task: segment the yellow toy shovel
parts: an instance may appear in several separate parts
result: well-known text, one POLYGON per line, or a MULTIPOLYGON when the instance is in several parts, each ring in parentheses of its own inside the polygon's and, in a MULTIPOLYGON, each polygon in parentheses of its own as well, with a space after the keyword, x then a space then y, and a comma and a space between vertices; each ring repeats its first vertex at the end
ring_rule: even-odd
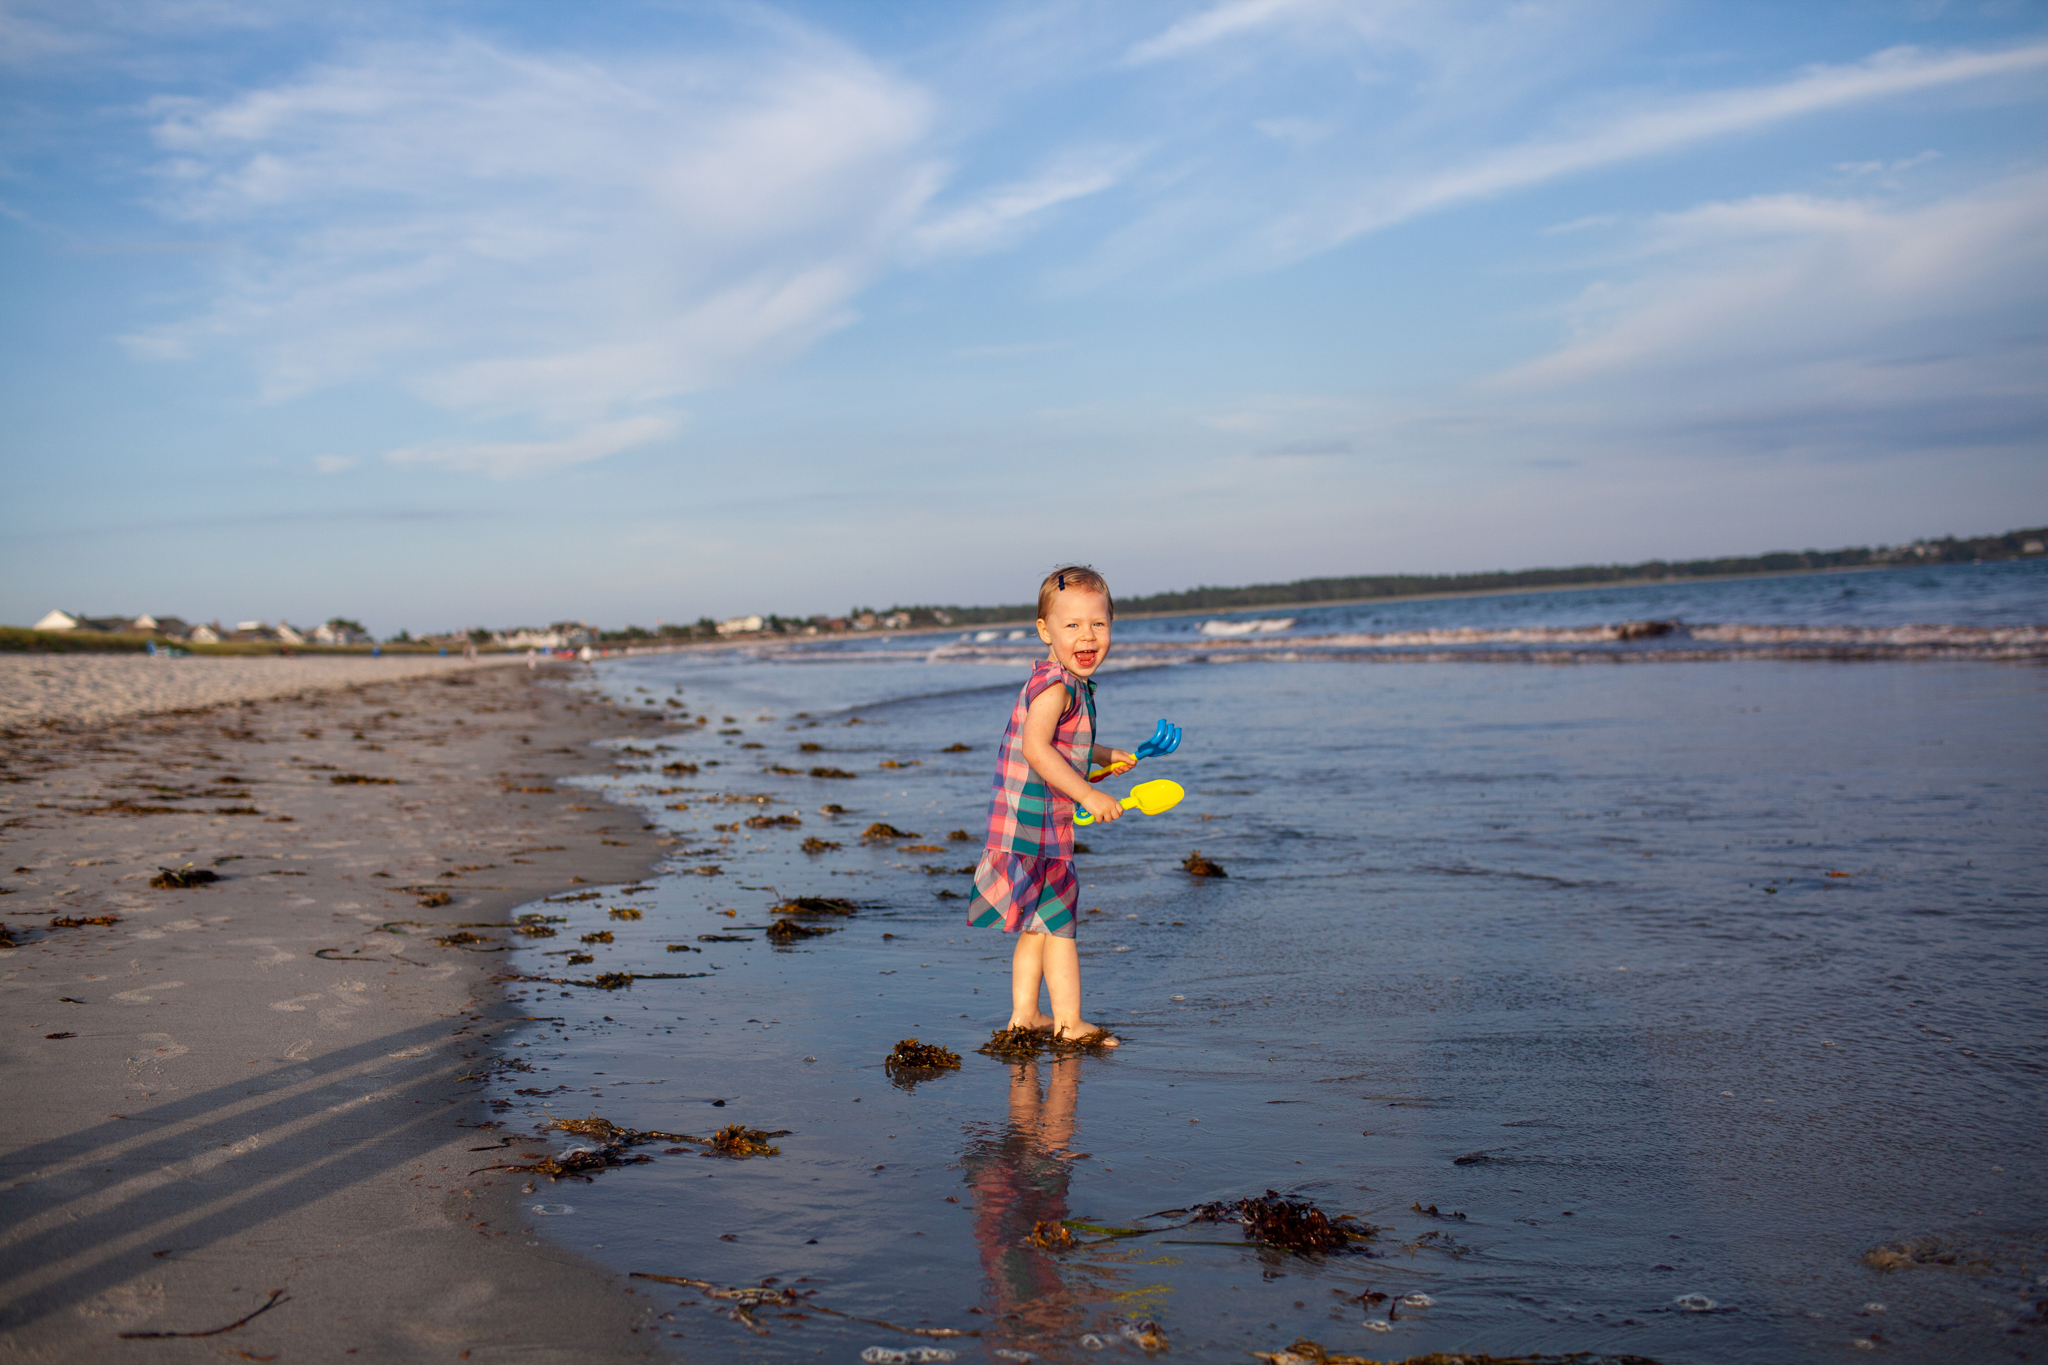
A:
MULTIPOLYGON (((1136 810, 1147 815, 1157 815, 1170 809, 1180 802, 1185 794, 1181 786, 1169 780, 1160 779, 1137 784, 1120 804, 1125 808, 1136 810)), ((1077 807, 1073 821, 1078 825, 1092 824, 1094 819, 1087 811, 1077 807)))

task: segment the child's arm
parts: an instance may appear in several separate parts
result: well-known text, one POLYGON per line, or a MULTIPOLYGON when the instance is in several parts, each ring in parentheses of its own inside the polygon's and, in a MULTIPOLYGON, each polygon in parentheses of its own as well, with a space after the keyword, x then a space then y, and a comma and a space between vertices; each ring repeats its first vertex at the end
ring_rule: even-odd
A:
POLYGON ((1047 687, 1031 703, 1027 713, 1023 734, 1023 756, 1045 784, 1080 805, 1097 821, 1117 819, 1125 810, 1115 798, 1096 789, 1054 748, 1052 742, 1067 700, 1065 687, 1047 687))
MULTIPOLYGON (((1105 777, 1119 775, 1130 770, 1138 760, 1135 754, 1101 745, 1094 745, 1091 754, 1091 769, 1108 769, 1100 776, 1105 777)), ((1099 780, 1092 772, 1090 780, 1099 780)))

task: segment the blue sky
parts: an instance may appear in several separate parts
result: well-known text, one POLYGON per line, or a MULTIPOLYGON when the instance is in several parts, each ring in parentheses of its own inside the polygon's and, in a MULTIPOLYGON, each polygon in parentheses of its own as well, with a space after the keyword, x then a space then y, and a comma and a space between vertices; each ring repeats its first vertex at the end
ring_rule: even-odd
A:
POLYGON ((50 608, 307 621, 354 615, 381 632, 582 617, 607 624, 923 601, 1021 601, 1055 558, 1094 561, 1121 593, 1343 573, 1482 569, 1884 542, 2048 523, 2047 4, 1283 0, 749 4, 0 0, 0 373, 8 515, 0 619, 28 622, 50 608))

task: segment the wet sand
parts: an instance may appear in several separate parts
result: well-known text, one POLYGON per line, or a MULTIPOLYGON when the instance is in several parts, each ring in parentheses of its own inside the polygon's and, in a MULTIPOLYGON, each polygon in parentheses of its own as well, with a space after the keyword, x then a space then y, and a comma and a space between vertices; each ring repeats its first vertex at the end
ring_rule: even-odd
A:
POLYGON ((642 876, 668 844, 635 816, 553 781, 603 763, 589 741, 656 725, 543 684, 548 672, 393 659, 379 678, 425 669, 443 676, 357 685, 369 661, 28 658, 1 660, 12 671, 56 674, 46 693, 86 698, 69 708, 162 706, 166 691, 131 686, 112 701, 90 702, 109 663, 227 690, 328 691, 103 725, 52 720, 6 732, 0 752, 0 917, 17 945, 0 953, 6 1101, 0 1179, 8 1213, 0 1251, 0 1360, 117 1362, 359 1355, 363 1360, 640 1359, 653 1349, 650 1299, 604 1269, 529 1234, 517 1177, 486 1171, 497 1136, 480 1091, 503 1061, 489 1043, 517 1015, 492 980, 509 959, 496 945, 440 946, 429 931, 379 932, 388 920, 491 921, 542 895, 642 876), (158 868, 191 865, 222 878, 197 889, 151 889, 158 868), (229 1334, 205 1334, 265 1309, 229 1334))
POLYGON ((525 662, 501 654, 472 662, 438 655, 247 657, 170 657, 133 654, 0 655, 0 726, 20 726, 48 721, 95 722, 388 682, 525 662))

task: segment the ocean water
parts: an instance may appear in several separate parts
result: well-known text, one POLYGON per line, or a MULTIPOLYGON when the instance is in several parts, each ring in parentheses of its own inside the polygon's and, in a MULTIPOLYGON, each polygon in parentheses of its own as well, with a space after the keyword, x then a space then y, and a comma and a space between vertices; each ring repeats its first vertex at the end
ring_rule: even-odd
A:
MULTIPOLYGON (((565 932, 507 954, 531 975, 690 972, 613 991, 530 983, 531 1025, 498 1041, 529 1068, 500 1082, 508 1133, 570 1115, 702 1136, 730 1122, 779 1131, 780 1155, 733 1161, 682 1148, 584 1182, 537 1182, 531 1227, 620 1270, 808 1296, 760 1305, 654 1280, 679 1359, 855 1361, 866 1350, 952 1350, 960 1360, 1139 1358, 1154 1322, 1178 1359, 1245 1359, 1304 1337, 1381 1360, 1437 1351, 1633 1353, 1666 1362, 2048 1359, 2048 954, 2042 872, 2048 865, 2048 672, 2037 663, 1933 658, 1837 663, 1743 656, 1668 668, 1181 661, 1106 673, 1098 694, 1104 737, 1129 747, 1168 716, 1188 739, 1124 781, 1171 776, 1189 791, 1180 808, 1083 833, 1085 1009, 1127 1041, 1114 1055, 1007 1064, 973 1051, 1006 1019, 1009 939, 963 923, 993 755, 1024 665, 934 653, 933 636, 636 657, 600 666, 583 685, 709 722, 619 744, 609 788, 673 832, 675 858, 645 889, 543 905, 565 932), (1310 1258, 1243 1243, 1239 1228, 1160 1214, 1273 1189, 1376 1229, 1360 1253, 1310 1258), (826 936, 779 948, 763 936, 769 906, 787 895, 848 896, 862 907, 826 936), (910 1036, 963 1053, 962 1069, 905 1087, 881 1063, 910 1036), (1154 1232, 1051 1251, 1025 1238, 1057 1221, 1154 1232), (1230 875, 1199 880, 1179 865, 1197 847, 1230 875), (862 842, 876 820, 918 837, 862 842), (793 815, 801 825, 747 828, 752 815, 793 815)), ((1747 625, 2001 628, 2048 624, 2038 564, 1872 574, 1410 604, 1327 631, 1591 626, 1671 616, 1658 593, 1689 593, 1683 620, 1747 625)), ((1199 631, 1205 617, 1132 627, 1199 631)))

